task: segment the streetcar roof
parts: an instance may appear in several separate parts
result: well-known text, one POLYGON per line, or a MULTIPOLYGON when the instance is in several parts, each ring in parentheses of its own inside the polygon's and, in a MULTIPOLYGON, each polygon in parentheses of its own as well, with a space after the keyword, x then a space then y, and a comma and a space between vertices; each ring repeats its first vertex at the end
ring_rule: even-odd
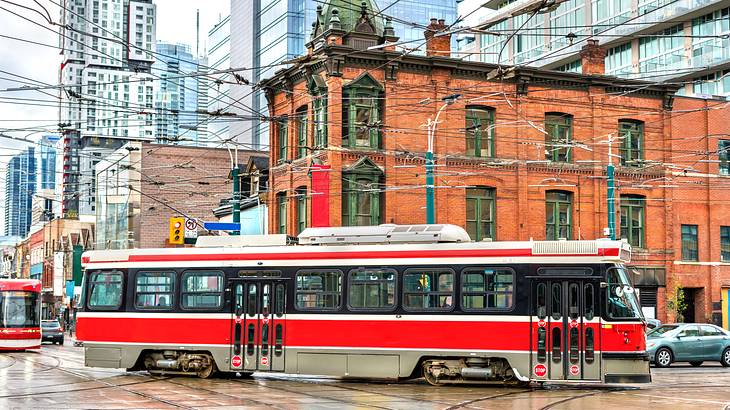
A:
POLYGON ((159 248, 86 251, 82 257, 82 264, 87 268, 174 267, 209 267, 246 267, 348 265, 423 264, 524 263, 629 263, 631 247, 627 242, 606 240, 574 241, 522 241, 410 244, 316 245, 290 245, 268 246, 183 248, 159 248))
POLYGON ((0 291, 24 291, 41 292, 41 283, 39 280, 29 279, 0 279, 0 291))

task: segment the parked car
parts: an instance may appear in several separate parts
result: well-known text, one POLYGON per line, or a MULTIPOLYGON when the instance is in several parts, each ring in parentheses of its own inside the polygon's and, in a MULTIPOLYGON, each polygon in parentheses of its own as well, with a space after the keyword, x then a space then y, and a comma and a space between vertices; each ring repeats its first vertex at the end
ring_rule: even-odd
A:
POLYGON ((647 334, 647 352, 652 363, 659 367, 667 367, 675 362, 688 362, 693 366, 699 366, 705 361, 719 361, 724 367, 730 367, 730 332, 711 324, 698 324, 666 324, 658 327, 647 334))
POLYGON ((60 324, 58 320, 42 320, 41 324, 42 342, 47 341, 61 345, 64 343, 64 334, 63 329, 60 324))
POLYGON ((657 319, 645 318, 645 321, 648 329, 654 329, 660 326, 661 326, 661 321, 660 321, 657 319))

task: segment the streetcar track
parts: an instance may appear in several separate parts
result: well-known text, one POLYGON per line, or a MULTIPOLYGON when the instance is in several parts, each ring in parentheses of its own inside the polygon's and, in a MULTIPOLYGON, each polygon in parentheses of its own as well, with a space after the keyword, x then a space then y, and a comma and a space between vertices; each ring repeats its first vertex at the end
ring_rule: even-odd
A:
POLYGON ((546 405, 540 408, 540 410, 547 410, 559 405, 575 400, 583 398, 597 395, 607 393, 612 393, 630 390, 634 390, 634 388, 629 387, 625 388, 619 387, 612 388, 599 390, 583 394, 571 396, 546 405))
MULTIPOLYGON (((285 409, 285 407, 280 407, 273 404, 268 403, 260 401, 247 397, 236 396, 232 394, 217 391, 207 388, 197 386, 193 387, 187 385, 183 383, 179 383, 171 380, 173 379, 168 377, 165 382, 176 385, 180 386, 197 391, 205 391, 213 393, 217 395, 221 395, 244 400, 250 401, 264 406, 271 407, 279 409, 285 409)), ((228 407, 225 404, 224 407, 228 407)))
MULTIPOLYGON (((58 362, 58 364, 54 366, 48 366, 38 362, 24 357, 19 359, 33 363, 35 365, 49 367, 43 371, 56 370, 78 377, 85 379, 91 382, 96 382, 106 385, 106 388, 114 388, 151 400, 166 404, 178 408, 193 410, 195 408, 179 404, 145 393, 126 388, 127 385, 134 385, 132 384, 126 384, 122 385, 112 383, 103 379, 82 374, 60 367, 61 363, 61 359, 57 357, 48 355, 58 362)), ((26 395, 49 394, 65 393, 66 391, 59 392, 37 393, 23 394, 26 395)), ((141 384, 159 381, 159 379, 154 379, 140 382, 135 384, 141 384)), ((97 389, 101 387, 92 387, 94 388, 78 389, 77 391, 97 389)))
POLYGON ((530 392, 534 391, 536 389, 528 389, 524 390, 498 394, 475 399, 469 400, 462 402, 456 404, 446 408, 445 410, 453 410, 466 407, 470 405, 475 403, 503 397, 513 395, 530 392))
POLYGON ((17 363, 17 359, 10 355, 2 355, 1 357, 6 359, 10 361, 10 364, 6 366, 0 367, 0 370, 8 369, 15 365, 17 363))

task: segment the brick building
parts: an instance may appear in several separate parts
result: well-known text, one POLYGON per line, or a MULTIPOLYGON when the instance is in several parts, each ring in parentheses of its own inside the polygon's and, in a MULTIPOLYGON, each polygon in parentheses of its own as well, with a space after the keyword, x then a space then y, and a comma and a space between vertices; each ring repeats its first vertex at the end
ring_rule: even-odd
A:
MULTIPOLYGON (((144 142, 130 142, 96 165, 97 199, 96 249, 148 248, 169 246, 169 218, 179 216, 194 218, 203 221, 216 221, 213 209, 220 205, 220 199, 231 197, 232 185, 228 178, 231 168, 231 151, 224 149, 153 144, 144 142)), ((261 152, 239 150, 237 156, 240 164, 246 164, 250 155, 261 152)))
POLYGON ((410 224, 426 222, 426 156, 430 131, 434 136, 436 222, 464 226, 474 240, 587 239, 603 238, 608 219, 606 167, 609 157, 616 166, 616 206, 617 234, 633 244, 634 281, 641 291, 645 314, 667 320, 667 299, 673 298, 676 286, 684 289, 689 307, 682 312, 687 320, 720 322, 730 280, 730 237, 730 181, 726 151, 728 111, 724 102, 673 97, 677 87, 603 76, 605 51, 596 42, 588 41, 581 54, 584 74, 558 72, 527 67, 509 67, 450 58, 446 22, 432 20, 426 32, 427 56, 416 56, 396 50, 391 23, 378 21, 369 3, 364 2, 359 18, 341 16, 339 9, 352 6, 335 0, 318 11, 308 54, 264 82, 272 120, 269 213, 270 232, 295 235, 307 226, 366 225, 384 223, 410 224))

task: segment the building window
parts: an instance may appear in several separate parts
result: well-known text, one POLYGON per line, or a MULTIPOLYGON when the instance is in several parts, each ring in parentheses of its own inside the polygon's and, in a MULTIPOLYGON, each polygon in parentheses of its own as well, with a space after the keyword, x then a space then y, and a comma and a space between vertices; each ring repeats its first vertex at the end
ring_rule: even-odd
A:
POLYGON ((381 85, 366 73, 342 89, 345 102, 343 116, 345 123, 343 139, 343 145, 355 148, 376 149, 380 147, 380 130, 382 126, 381 117, 381 104, 383 89, 381 85))
POLYGON ((719 173, 722 175, 730 175, 730 140, 718 140, 718 155, 720 163, 719 164, 719 173))
POLYGON ((571 162, 571 153, 569 145, 572 141, 572 116, 567 114, 553 113, 548 113, 545 117, 546 145, 545 143, 546 160, 557 162, 571 162))
POLYGON ((308 84, 308 89, 313 101, 313 143, 313 149, 319 149, 327 147, 327 87, 323 78, 317 74, 313 74, 308 84))
POLYGON ((721 262, 730 262, 730 226, 720 226, 720 240, 721 262))
POLYGON ((621 217, 620 221, 621 237, 627 240, 633 247, 644 248, 645 204, 645 197, 639 196, 634 196, 622 195, 620 199, 621 217))
POLYGON ((484 187, 482 188, 470 188, 466 189, 466 229, 473 241, 480 241, 486 238, 495 239, 494 225, 495 219, 495 205, 496 189, 484 187))
POLYGON ((278 134, 279 156, 279 162, 287 161, 288 131, 288 120, 285 116, 283 119, 278 122, 278 134))
POLYGON ((383 176, 382 170, 366 157, 362 157, 357 163, 343 171, 342 216, 342 226, 360 226, 379 225, 382 221, 381 209, 384 204, 384 196, 379 186, 383 176))
POLYGON ((687 261, 698 261, 698 244, 697 225, 684 225, 684 223, 681 227, 682 243, 682 260, 687 261))
POLYGON ((563 191, 546 191, 546 240, 572 239, 572 193, 563 191))
POLYGON ((278 234, 287 234, 287 220, 286 193, 282 192, 277 194, 276 198, 277 202, 278 214, 278 234))
POLYGON ((297 234, 301 233, 305 229, 307 225, 307 187, 300 187, 296 189, 296 200, 297 234))
POLYGON ((635 167, 640 165, 640 162, 643 158, 644 128, 643 123, 638 121, 624 120, 619 121, 619 137, 621 142, 620 149, 620 163, 624 166, 631 166, 635 167))
POLYGON ((632 73, 632 57, 631 42, 612 48, 607 51, 607 55, 605 59, 605 69, 606 75, 611 75, 618 76, 627 75, 632 73))
POLYGON ((303 106, 298 109, 296 114, 297 134, 297 158, 302 158, 307 155, 308 143, 308 137, 307 133, 308 129, 308 113, 307 106, 303 106))
POLYGON ((483 107, 467 107, 465 116, 466 122, 465 126, 466 138, 466 155, 477 157, 494 157, 493 147, 494 127, 494 109, 483 107))

